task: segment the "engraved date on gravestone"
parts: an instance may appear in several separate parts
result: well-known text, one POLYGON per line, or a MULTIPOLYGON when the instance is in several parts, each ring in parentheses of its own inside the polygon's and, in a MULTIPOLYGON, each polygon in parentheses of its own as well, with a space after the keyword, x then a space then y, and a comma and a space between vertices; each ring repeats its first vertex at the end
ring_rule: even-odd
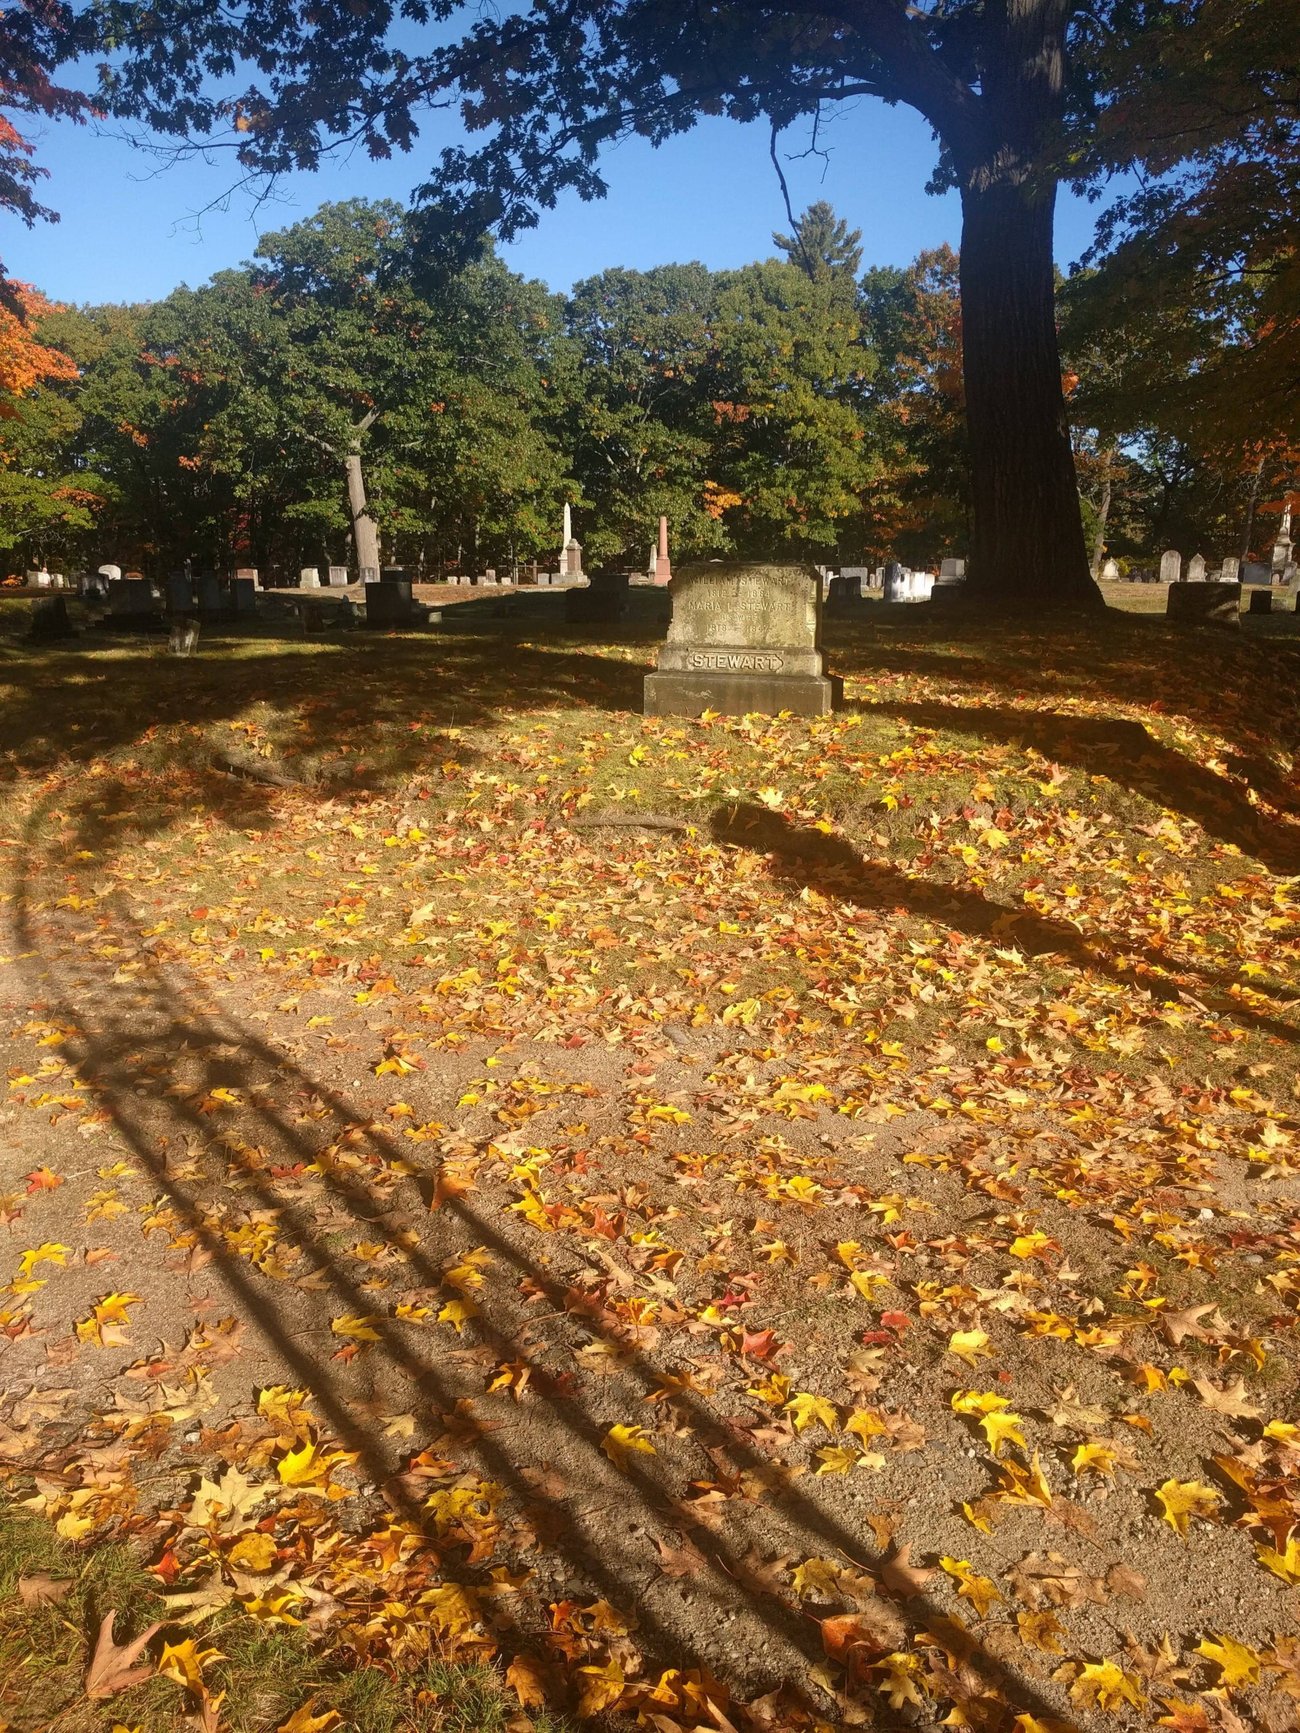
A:
POLYGON ((785 657, 774 652, 750 651, 729 652, 725 651, 701 650, 692 652, 687 657, 687 666, 693 670, 712 670, 756 673, 779 673, 785 668, 785 657))

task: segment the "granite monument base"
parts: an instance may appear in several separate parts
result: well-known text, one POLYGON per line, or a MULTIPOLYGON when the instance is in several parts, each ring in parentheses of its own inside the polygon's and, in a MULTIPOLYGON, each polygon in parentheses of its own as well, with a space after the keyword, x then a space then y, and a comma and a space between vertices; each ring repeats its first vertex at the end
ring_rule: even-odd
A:
POLYGON ((831 676, 709 672, 696 673, 669 671, 645 676, 643 710, 646 715, 699 715, 707 710, 726 715, 777 715, 783 712, 809 717, 829 715, 836 706, 842 682, 831 676))

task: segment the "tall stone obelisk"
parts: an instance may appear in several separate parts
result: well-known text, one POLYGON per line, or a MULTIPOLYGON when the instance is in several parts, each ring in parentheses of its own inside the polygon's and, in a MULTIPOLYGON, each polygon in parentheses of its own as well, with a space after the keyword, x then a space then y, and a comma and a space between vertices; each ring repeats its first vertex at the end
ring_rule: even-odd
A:
POLYGON ((668 524, 666 515, 660 515, 658 530, 658 546, 654 568, 654 580, 657 585, 666 585, 671 579, 672 575, 668 544, 668 524))

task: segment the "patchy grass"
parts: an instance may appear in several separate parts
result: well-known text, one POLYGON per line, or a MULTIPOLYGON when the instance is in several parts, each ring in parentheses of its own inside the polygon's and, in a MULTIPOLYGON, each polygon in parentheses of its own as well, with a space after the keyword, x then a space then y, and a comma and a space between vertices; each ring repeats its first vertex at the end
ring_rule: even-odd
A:
MULTIPOLYGON (((32 1733, 55 1726, 70 1733, 105 1733, 128 1724, 147 1733, 167 1733, 190 1720, 199 1699, 172 1680, 158 1674, 104 1701, 87 1700, 86 1674, 104 1616, 114 1613, 114 1640, 124 1646, 161 1620, 163 1627, 136 1664, 149 1668, 188 1635, 181 1623, 169 1623, 166 1594, 130 1544, 109 1541, 83 1548, 61 1540, 49 1522, 0 1501, 0 1714, 13 1733, 32 1733)), ((200 1649, 221 1652, 201 1670, 214 1716, 231 1733, 271 1733, 302 1712, 293 1733, 325 1733, 332 1727, 352 1733, 500 1733, 529 1724, 536 1733, 565 1733, 562 1724, 550 1716, 526 1717, 490 1668, 433 1659, 399 1673, 314 1647, 307 1634, 251 1618, 226 1616, 207 1626, 200 1649)))

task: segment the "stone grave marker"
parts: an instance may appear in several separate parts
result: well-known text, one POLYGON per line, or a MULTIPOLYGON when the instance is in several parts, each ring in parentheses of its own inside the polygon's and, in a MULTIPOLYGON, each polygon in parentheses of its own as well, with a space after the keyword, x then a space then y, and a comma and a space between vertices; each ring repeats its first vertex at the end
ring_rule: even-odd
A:
POLYGON ((1117 581, 1120 577, 1120 569, 1117 561, 1113 558, 1107 558, 1103 563, 1100 569, 1099 575, 1102 581, 1117 581))
POLYGON ((319 589, 321 586, 319 568, 312 566, 300 568, 299 577, 299 589, 319 589))
POLYGON ((1251 615, 1264 614, 1270 614, 1273 609, 1273 595, 1271 589, 1252 589, 1249 593, 1247 605, 1247 610, 1251 615))
POLYGON ((234 613, 237 618, 247 618, 257 616, 256 583, 249 578, 237 577, 229 581, 229 589, 234 613))
POLYGON ((170 614, 181 614, 191 611, 195 607, 194 587, 192 579, 185 572, 170 572, 166 579, 164 589, 164 599, 166 611, 170 614))
POLYGON ((1230 555, 1224 557, 1220 572, 1220 582, 1239 582, 1241 562, 1239 556, 1230 555))
POLYGON ((1203 554, 1197 553, 1189 559, 1187 570, 1186 581, 1191 582, 1206 582, 1207 563, 1203 554))
POLYGON ((173 655, 185 657, 191 656, 197 647, 200 634, 199 622, 193 618, 175 617, 169 629, 168 650, 173 655))
POLYGON ((1182 558, 1177 550, 1166 550, 1161 556, 1159 572, 1159 582, 1167 584, 1177 583, 1181 580, 1182 572, 1182 558))
POLYGON ((349 580, 349 574, 347 565, 329 565, 328 570, 328 583, 330 587, 347 587, 349 580))
POLYGON ((411 581, 404 576, 391 578, 387 577, 382 582, 367 584, 364 593, 366 608, 366 625, 386 630, 416 625, 418 618, 413 600, 411 581))
POLYGON ((236 568, 234 576, 238 580, 251 580, 255 588, 260 588, 260 574, 258 568, 236 568))
POLYGON ((35 642, 55 642, 77 637, 77 632, 70 619, 66 597, 61 594, 53 594, 36 602, 32 609, 29 628, 29 638, 35 642))
POLYGON ((565 596, 566 619, 573 623, 616 621, 623 617, 628 608, 630 576, 627 572, 598 567, 591 573, 589 586, 569 588, 565 596))
POLYGON ((1240 571, 1240 576, 1242 581, 1247 584, 1271 585, 1272 579, 1272 567, 1262 562, 1246 561, 1240 571))
POLYGON ((820 640, 821 610, 820 585, 814 573, 802 566, 733 562, 717 562, 681 568, 671 583, 672 617, 655 673, 645 676, 644 713, 698 715, 707 709, 726 714, 776 714, 787 710, 802 716, 825 715, 832 709, 840 683, 825 676, 820 640))
POLYGON ((1187 624, 1211 624, 1233 628, 1240 626, 1242 585, 1220 583, 1216 585, 1178 583, 1168 587, 1166 611, 1168 618, 1187 624))

